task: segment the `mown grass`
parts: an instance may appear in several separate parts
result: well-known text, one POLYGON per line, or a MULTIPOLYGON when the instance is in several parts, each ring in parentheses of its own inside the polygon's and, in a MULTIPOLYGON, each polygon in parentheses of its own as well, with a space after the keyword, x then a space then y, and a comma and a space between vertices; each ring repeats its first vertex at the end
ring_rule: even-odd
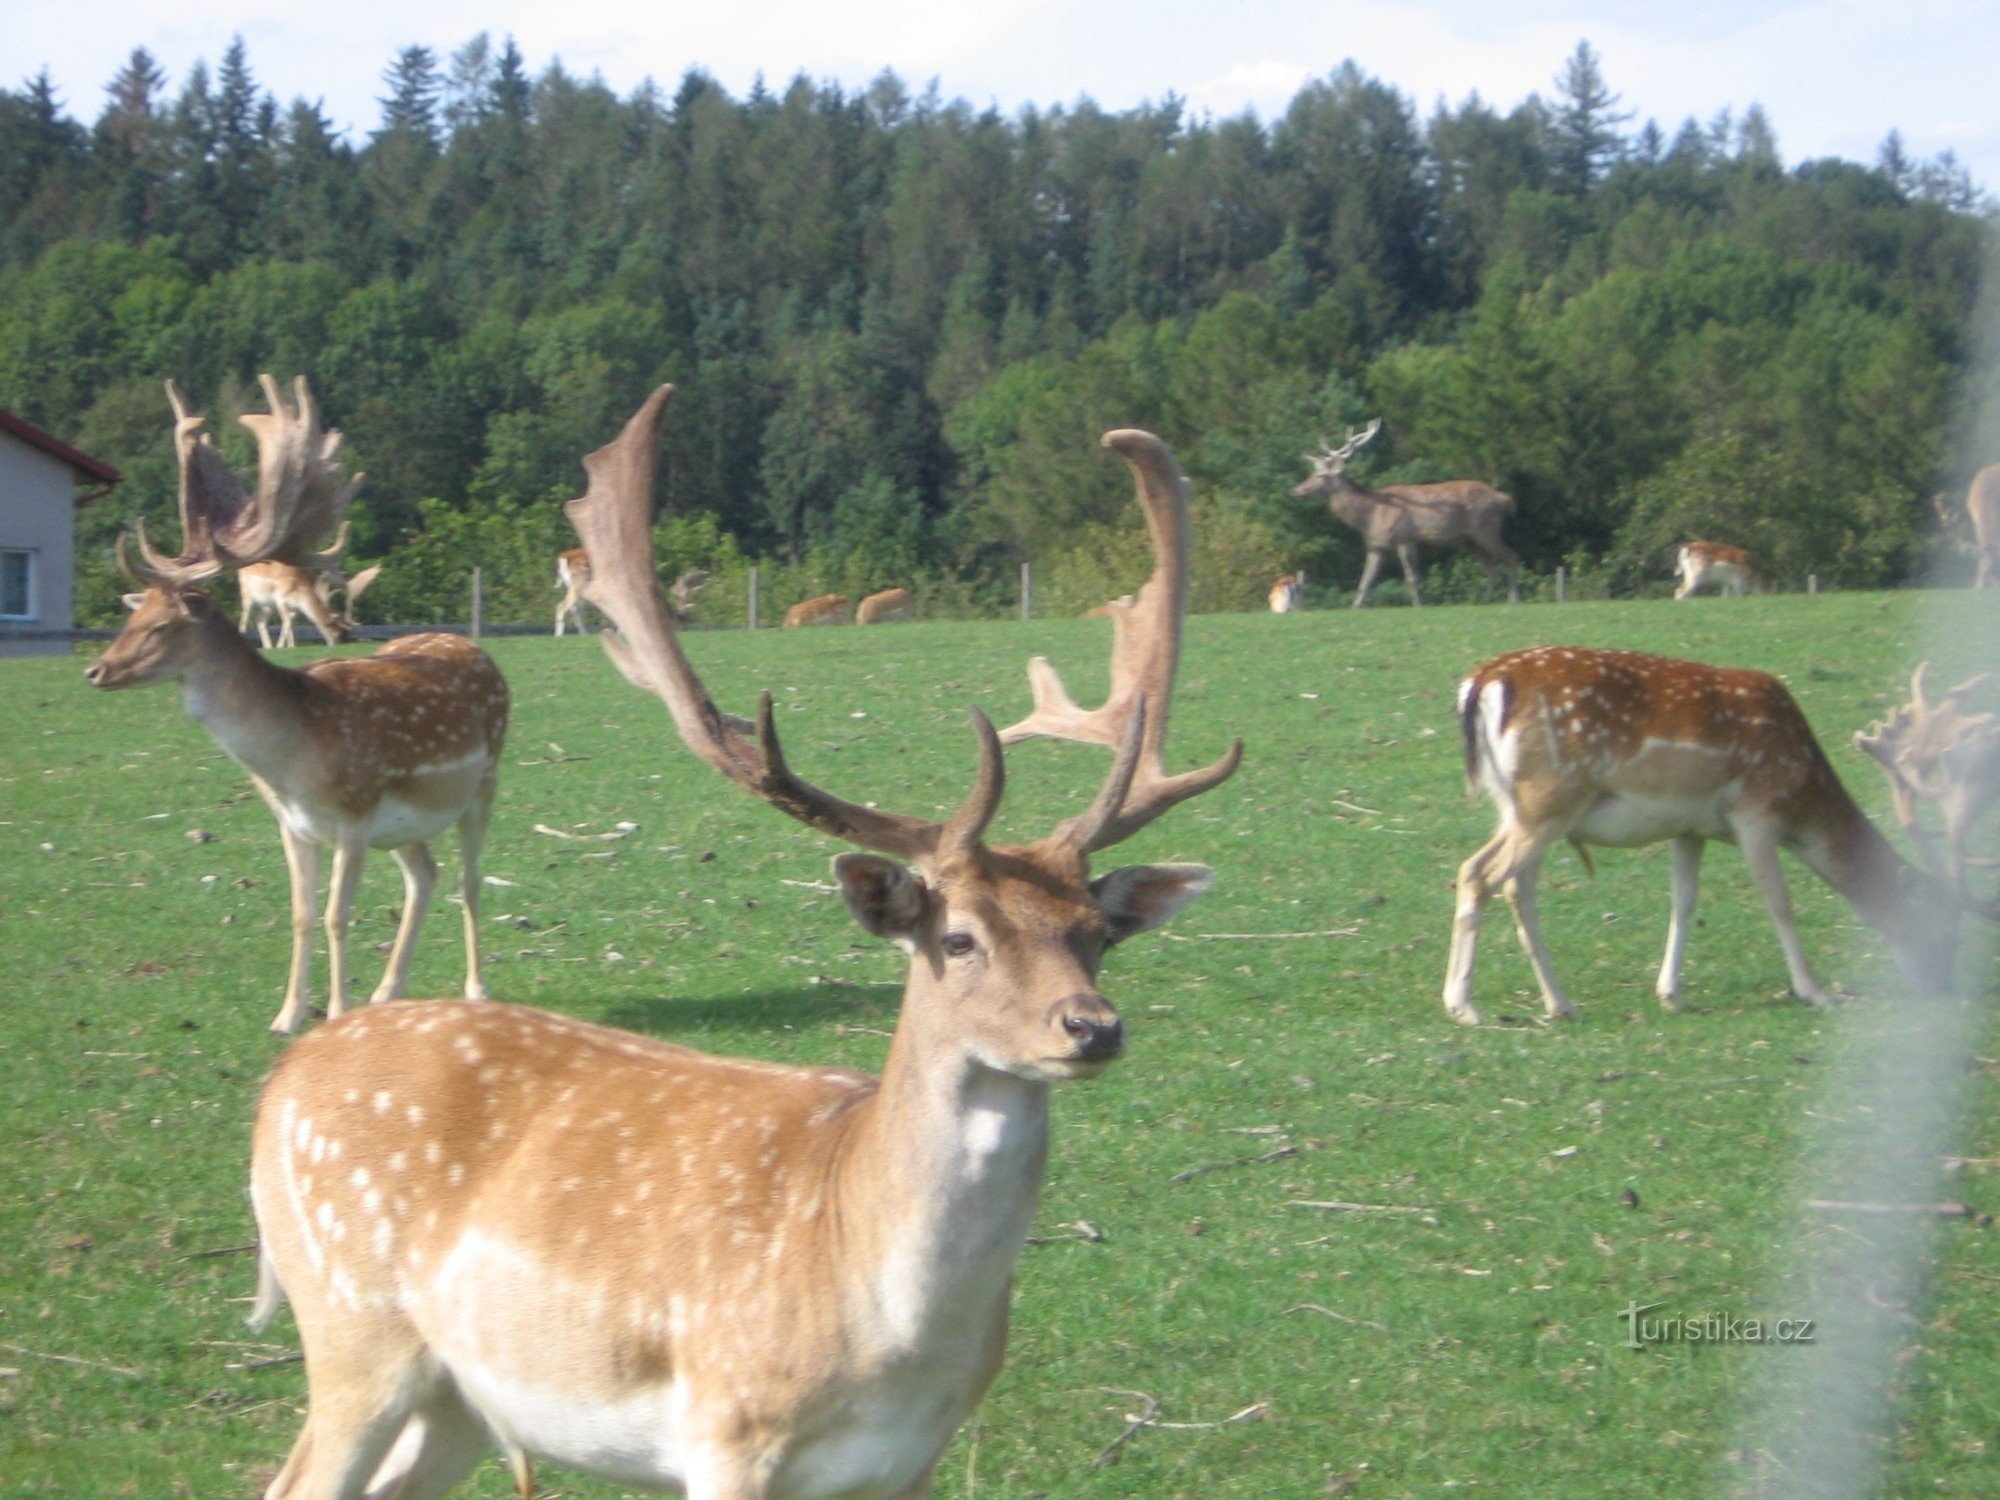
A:
MULTIPOLYGON (((1776 942, 1733 853, 1711 857, 1682 1016, 1662 1015, 1651 996, 1666 903, 1666 851, 1604 852, 1595 882, 1563 856, 1545 878, 1544 925, 1584 1019, 1547 1030, 1502 910, 1491 917, 1476 993, 1493 1026, 1450 1026, 1438 1000, 1456 864, 1489 833, 1491 811, 1464 801, 1451 693, 1464 668, 1505 648, 1554 641, 1655 650, 1782 672, 1864 806, 1884 811, 1881 782, 1847 737, 1901 696, 1923 610, 1945 621, 1937 678, 1976 665, 1984 600, 1864 595, 1198 618, 1191 623, 1171 746, 1176 767, 1209 757, 1239 732, 1250 748, 1236 780, 1136 838, 1119 857, 1204 859, 1219 885, 1173 929, 1116 952, 1105 979, 1133 1034, 1128 1059, 1101 1081, 1064 1090, 1038 1234, 1023 1258, 1008 1370, 943 1465, 942 1495, 1272 1497, 1443 1492, 1594 1496, 1716 1492, 1742 1473, 1739 1419, 1772 1352, 1731 1346, 1625 1350, 1615 1312, 1634 1299, 1688 1312, 1812 1315, 1768 1304, 1793 1221, 1792 1172, 1839 1025, 1894 1027, 1902 1000, 1862 993, 1832 1018, 1787 1001, 1776 942), (1099 1464, 1140 1403, 1144 1391, 1167 1422, 1217 1422, 1261 1401, 1262 1413, 1226 1426, 1140 1431, 1099 1464), (1334 1198, 1418 1210, 1360 1215, 1294 1206, 1334 1198)), ((253 1269, 248 1218, 245 1141, 288 951, 283 868, 270 816, 170 690, 94 694, 71 661, 0 662, 0 1060, 0 1491, 41 1496, 257 1494, 296 1434, 304 1384, 297 1364, 252 1365, 292 1347, 289 1319, 259 1345, 241 1325, 253 1269)), ((496 994, 722 1051, 875 1067, 893 1021, 902 965, 818 888, 833 846, 719 783, 585 641, 505 640, 493 648, 515 689, 515 721, 488 858, 485 927, 496 994), (618 841, 557 840, 534 826, 603 833, 625 820, 639 828, 618 841)), ((1051 654, 1085 702, 1105 678, 1102 624, 1064 621, 700 636, 692 646, 717 698, 740 710, 771 685, 795 764, 823 785, 921 813, 955 804, 973 768, 965 703, 1005 719, 1026 707, 1025 655, 1051 654)), ((1885 1494, 1992 1492, 2000 1408, 1994 1234, 1973 1219, 1940 1229, 1940 1269, 1915 1320, 1885 1494)), ((1103 758, 1072 746, 1016 749, 1000 836, 1035 837, 1097 784, 1103 758)), ((1877 945, 1842 904, 1799 872, 1800 927, 1823 980, 1865 989, 1877 945)), ((1982 1211, 2000 1207, 1987 1061, 1956 1192, 1982 1211)), ((363 994, 393 927, 394 866, 378 855, 365 879, 358 937, 363 994)), ((456 990, 458 923, 438 911, 418 955, 416 991, 456 990)), ((608 1497, 619 1489, 550 1472, 548 1494, 608 1497)), ((496 1464, 468 1492, 509 1494, 496 1464)))

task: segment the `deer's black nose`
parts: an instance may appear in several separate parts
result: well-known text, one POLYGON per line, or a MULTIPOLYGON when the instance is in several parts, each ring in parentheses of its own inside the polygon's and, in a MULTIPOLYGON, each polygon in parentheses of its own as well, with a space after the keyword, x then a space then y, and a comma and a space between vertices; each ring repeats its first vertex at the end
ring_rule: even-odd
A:
POLYGON ((1120 1056, 1124 1046, 1124 1032, 1122 1021, 1114 1015, 1104 1018, 1076 1012, 1064 1016, 1062 1024, 1065 1032, 1076 1043, 1076 1055, 1081 1061, 1094 1062, 1108 1061, 1120 1056))

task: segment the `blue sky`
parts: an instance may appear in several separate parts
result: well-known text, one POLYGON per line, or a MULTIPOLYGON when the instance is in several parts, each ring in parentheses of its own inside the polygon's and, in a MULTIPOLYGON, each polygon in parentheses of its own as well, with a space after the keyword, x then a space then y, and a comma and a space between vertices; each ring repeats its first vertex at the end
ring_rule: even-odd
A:
POLYGON ((47 65, 72 113, 93 119, 105 85, 134 45, 146 45, 178 84, 197 57, 214 63, 235 33, 244 36, 257 79, 281 97, 313 96, 358 137, 374 123, 382 69, 400 47, 421 42, 444 55, 480 31, 515 36, 535 71, 555 58, 624 92, 649 75, 667 85, 696 64, 739 92, 760 72, 777 84, 800 72, 857 86, 884 68, 980 105, 1067 102, 1085 94, 1114 109, 1172 92, 1217 115, 1253 108, 1269 118, 1302 82, 1348 59, 1413 96, 1421 110, 1474 92, 1503 107, 1543 90, 1579 38, 1591 40, 1625 106, 1671 130, 1682 118, 1763 103, 1787 163, 1829 154, 1871 162, 1885 133, 1898 127, 1916 157, 1953 149, 1983 183, 2000 187, 2000 108, 1991 79, 2000 50, 2000 5, 1991 0, 1687 0, 1670 6, 1641 0, 1438 0, 1239 0, 1238 4, 1070 0, 751 0, 695 6, 631 0, 437 0, 421 6, 359 0, 332 6, 232 8, 191 0, 171 8, 130 0, 14 0, 5 48, 13 83, 47 65))

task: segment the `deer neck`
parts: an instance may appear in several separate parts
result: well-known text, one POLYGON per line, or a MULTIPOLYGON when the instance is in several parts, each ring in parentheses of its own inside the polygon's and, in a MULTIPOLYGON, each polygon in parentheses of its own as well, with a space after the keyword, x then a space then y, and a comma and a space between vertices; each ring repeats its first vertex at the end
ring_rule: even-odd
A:
POLYGON ((998 1071, 969 1057, 956 1040, 942 1034, 945 1016, 922 1003, 920 976, 914 974, 878 1093, 870 1100, 843 1167, 843 1189, 867 1202, 868 1211, 853 1218, 865 1240, 861 1260, 884 1335, 892 1345, 960 1323, 982 1324, 1002 1312, 1044 1176, 1048 1147, 1050 1086, 998 1071))
POLYGON ((1329 504, 1334 513, 1346 523, 1357 528, 1365 528, 1382 502, 1371 492, 1362 488, 1344 474, 1333 476, 1329 504))
POLYGON ((189 715, 201 723, 236 761, 266 780, 280 783, 287 765, 295 762, 307 732, 299 709, 296 687, 300 674, 278 666, 259 653, 219 612, 208 612, 195 623, 200 633, 197 649, 190 652, 182 671, 183 704, 189 715))
POLYGON ((1914 871, 1836 781, 1822 798, 1817 815, 1796 832, 1792 843, 1797 856, 1849 902, 1866 922, 1892 937, 1899 934, 1908 916, 1908 890, 1914 871))

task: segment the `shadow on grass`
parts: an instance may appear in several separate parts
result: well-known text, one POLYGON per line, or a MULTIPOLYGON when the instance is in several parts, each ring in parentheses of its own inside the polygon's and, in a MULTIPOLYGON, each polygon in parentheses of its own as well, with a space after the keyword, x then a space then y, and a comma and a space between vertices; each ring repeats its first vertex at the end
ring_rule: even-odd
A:
POLYGON ((690 1045, 707 1045, 702 1039, 733 1033, 746 1034, 791 1029, 807 1029, 835 1022, 870 1025, 885 1031, 893 1028, 900 1000, 900 986, 811 986, 709 997, 627 997, 604 1009, 603 1023, 667 1040, 688 1040, 690 1045))

